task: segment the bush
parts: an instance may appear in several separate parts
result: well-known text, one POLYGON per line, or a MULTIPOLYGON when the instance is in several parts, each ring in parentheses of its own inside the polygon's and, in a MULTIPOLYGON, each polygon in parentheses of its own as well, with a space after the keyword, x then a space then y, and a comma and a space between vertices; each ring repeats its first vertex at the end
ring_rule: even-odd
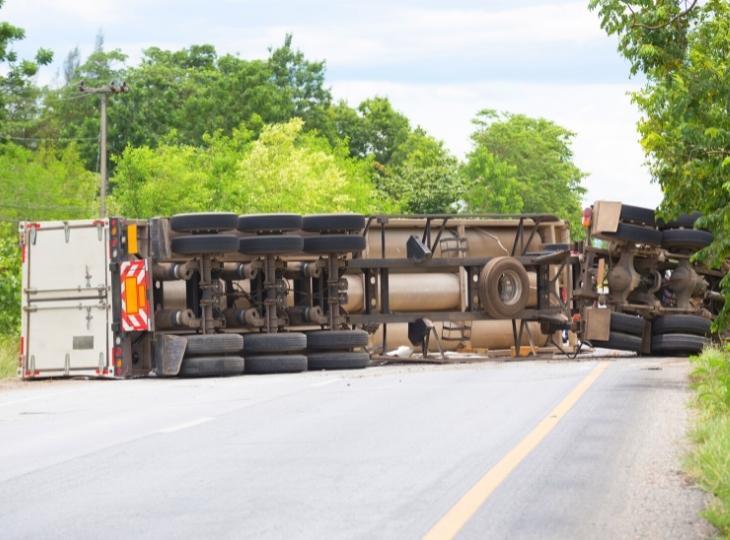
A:
POLYGON ((711 348, 706 350, 699 356, 692 359, 694 366, 692 374, 693 386, 696 392, 695 405, 698 411, 698 416, 692 435, 696 445, 688 459, 688 469, 703 488, 715 497, 704 513, 705 518, 722 532, 723 536, 730 536, 730 351, 723 349, 711 348))
POLYGON ((14 336, 4 336, 0 335, 0 379, 12 377, 16 375, 19 347, 19 339, 14 336))

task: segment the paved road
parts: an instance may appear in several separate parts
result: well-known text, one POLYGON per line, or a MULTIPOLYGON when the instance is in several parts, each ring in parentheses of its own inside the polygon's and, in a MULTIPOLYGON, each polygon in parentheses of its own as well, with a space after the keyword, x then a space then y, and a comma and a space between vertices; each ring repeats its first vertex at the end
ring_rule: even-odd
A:
MULTIPOLYGON (((592 360, 580 362, 533 362, 446 366, 394 366, 357 371, 197 380, 155 380, 37 383, 0 391, 0 535, 4 538, 243 538, 420 538, 434 527, 483 476, 519 445, 600 363, 592 360)), ((679 359, 615 359, 557 424, 462 524, 459 538, 695 538, 710 532, 697 516, 704 502, 701 492, 689 486, 679 471, 687 413, 687 362, 679 359)))

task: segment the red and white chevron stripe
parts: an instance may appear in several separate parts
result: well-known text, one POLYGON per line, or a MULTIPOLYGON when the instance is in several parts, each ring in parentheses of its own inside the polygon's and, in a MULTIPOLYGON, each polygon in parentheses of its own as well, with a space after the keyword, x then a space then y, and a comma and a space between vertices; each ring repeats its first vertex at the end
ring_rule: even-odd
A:
POLYGON ((149 284, 147 266, 147 260, 136 260, 132 261, 126 261, 121 264, 120 272, 121 294, 121 323, 123 331, 146 331, 150 330, 149 303, 147 300, 147 296, 149 289, 149 284), (138 300, 137 310, 131 313, 127 309, 126 295, 127 279, 132 277, 136 278, 135 295, 139 294, 142 297, 138 300))

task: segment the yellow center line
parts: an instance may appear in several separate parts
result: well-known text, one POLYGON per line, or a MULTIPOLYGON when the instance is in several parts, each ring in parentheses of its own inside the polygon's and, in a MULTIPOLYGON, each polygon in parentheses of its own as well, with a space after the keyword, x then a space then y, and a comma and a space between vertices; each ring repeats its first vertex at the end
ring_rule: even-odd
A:
POLYGON ((611 362, 603 361, 598 364, 542 421, 474 485, 469 490, 424 536, 424 540, 440 540, 453 538, 476 512, 486 500, 520 463, 533 451, 608 367, 611 362))

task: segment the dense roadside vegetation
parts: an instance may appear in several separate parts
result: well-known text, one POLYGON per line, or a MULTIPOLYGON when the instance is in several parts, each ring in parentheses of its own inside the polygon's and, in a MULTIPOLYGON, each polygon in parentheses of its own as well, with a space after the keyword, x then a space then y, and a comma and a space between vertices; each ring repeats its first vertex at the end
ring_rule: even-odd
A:
POLYGON ((711 348, 692 360, 694 368, 692 375, 694 388, 696 392, 694 404, 698 413, 692 433, 693 440, 696 444, 688 459, 687 468, 690 473, 703 488, 713 495, 713 500, 704 513, 705 518, 716 527, 724 537, 730 537, 730 351, 725 349, 711 348))
POLYGON ((18 338, 14 336, 4 335, 0 335, 0 379, 16 376, 18 348, 19 346, 18 338))

